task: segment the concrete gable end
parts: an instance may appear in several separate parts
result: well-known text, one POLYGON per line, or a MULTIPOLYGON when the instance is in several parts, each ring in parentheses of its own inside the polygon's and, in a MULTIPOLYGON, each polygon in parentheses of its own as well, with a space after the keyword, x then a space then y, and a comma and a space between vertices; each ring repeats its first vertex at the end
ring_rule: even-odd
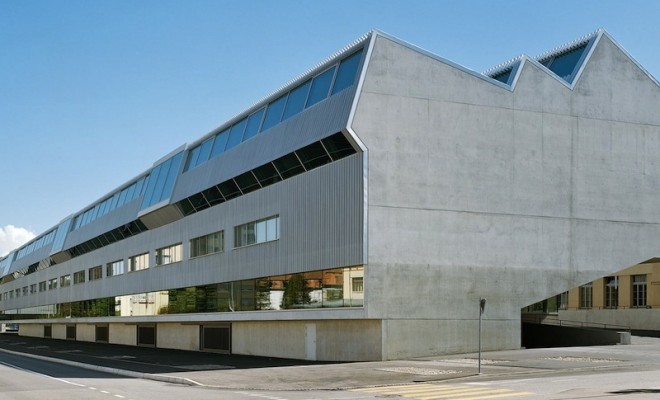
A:
POLYGON ((520 68, 519 76, 513 91, 514 103, 514 108, 518 110, 522 110, 542 112, 567 115, 571 110, 572 92, 569 87, 553 74, 539 64, 529 60, 524 60, 520 68))
POLYGON ((660 126, 658 122, 658 84, 603 32, 572 86, 560 80, 538 62, 524 58, 513 91, 502 87, 457 66, 386 38, 378 37, 371 55, 351 127, 367 148, 366 162, 368 197, 368 266, 365 280, 378 290, 367 293, 368 315, 372 318, 390 318, 383 334, 391 344, 414 328, 452 332, 452 326, 424 327, 423 320, 437 318, 449 321, 473 317, 474 303, 481 295, 489 299, 489 317, 512 321, 505 334, 514 334, 520 308, 660 254, 656 238, 660 233, 660 213, 654 205, 659 197, 660 167, 660 126))
POLYGON ((660 85, 633 59, 607 35, 603 34, 593 50, 591 57, 587 60, 582 74, 575 83, 572 107, 572 114, 591 118, 656 125, 660 125, 660 85))
POLYGON ((375 37, 375 45, 369 61, 362 92, 378 93, 409 97, 474 104, 491 105, 512 104, 512 98, 509 90, 488 78, 439 57, 435 57, 422 51, 389 38, 380 35, 375 37))

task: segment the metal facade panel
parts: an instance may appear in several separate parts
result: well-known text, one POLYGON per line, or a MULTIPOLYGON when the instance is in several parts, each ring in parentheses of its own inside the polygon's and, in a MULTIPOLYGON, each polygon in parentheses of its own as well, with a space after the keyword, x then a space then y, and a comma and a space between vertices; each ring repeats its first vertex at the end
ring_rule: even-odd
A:
POLYGON ((193 194, 208 188, 213 185, 238 175, 321 139, 343 130, 346 126, 356 88, 352 87, 319 103, 241 144, 217 157, 179 176, 177 180, 171 200, 174 203, 193 194))
POLYGON ((49 244, 11 263, 11 268, 9 269, 9 273, 12 273, 28 266, 39 262, 43 260, 48 258, 52 244, 49 244))
POLYGON ((363 155, 358 153, 197 213, 161 227, 112 244, 3 285, 3 291, 14 289, 101 265, 104 270, 104 279, 3 301, 0 305, 2 309, 24 308, 33 306, 168 289, 338 267, 361 265, 363 258, 363 155), (280 215, 280 240, 234 249, 234 226, 272 216, 280 215), (224 252, 189 260, 189 241, 194 238, 221 230, 225 231, 224 252), (109 263, 149 251, 150 269, 105 278, 105 266, 109 263), (155 249, 182 242, 184 261, 163 266, 154 267, 155 249))
POLYGON ((137 214, 139 210, 142 197, 138 197, 125 205, 112 211, 105 215, 69 233, 65 241, 63 248, 68 249, 79 244, 98 236, 137 219, 137 214))

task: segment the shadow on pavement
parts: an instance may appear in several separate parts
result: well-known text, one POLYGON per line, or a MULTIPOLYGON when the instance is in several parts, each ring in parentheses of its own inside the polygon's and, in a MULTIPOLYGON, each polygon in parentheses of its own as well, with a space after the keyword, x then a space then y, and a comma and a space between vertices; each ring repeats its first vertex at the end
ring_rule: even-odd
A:
POLYGON ((660 389, 624 389, 626 390, 622 390, 611 392, 608 393, 612 394, 628 394, 649 393, 660 393, 660 389))
POLYGON ((239 369, 248 369, 295 366, 333 364, 334 363, 250 356, 234 355, 143 347, 65 340, 17 336, 13 334, 0 334, 0 348, 16 352, 25 353, 107 367, 152 374, 161 374, 177 372, 205 371, 239 369))

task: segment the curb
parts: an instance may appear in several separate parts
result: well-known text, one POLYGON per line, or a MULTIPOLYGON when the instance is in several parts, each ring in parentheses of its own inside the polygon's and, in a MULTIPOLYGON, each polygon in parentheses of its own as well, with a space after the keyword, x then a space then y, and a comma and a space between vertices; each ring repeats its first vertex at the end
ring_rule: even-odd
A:
POLYGON ((21 356, 39 360, 71 366, 89 370, 134 378, 145 379, 189 386, 199 386, 203 387, 208 386, 187 378, 137 372, 115 368, 99 366, 85 363, 38 355, 34 354, 19 352, 0 348, 0 352, 21 356))

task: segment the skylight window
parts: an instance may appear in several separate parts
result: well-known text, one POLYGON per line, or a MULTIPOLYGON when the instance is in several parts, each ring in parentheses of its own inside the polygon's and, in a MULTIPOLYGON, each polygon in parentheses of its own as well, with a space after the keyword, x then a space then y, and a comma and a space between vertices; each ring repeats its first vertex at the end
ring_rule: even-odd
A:
POLYGON ((579 46, 564 52, 539 61, 545 66, 558 76, 567 82, 571 84, 587 52, 590 42, 587 42, 579 46))

